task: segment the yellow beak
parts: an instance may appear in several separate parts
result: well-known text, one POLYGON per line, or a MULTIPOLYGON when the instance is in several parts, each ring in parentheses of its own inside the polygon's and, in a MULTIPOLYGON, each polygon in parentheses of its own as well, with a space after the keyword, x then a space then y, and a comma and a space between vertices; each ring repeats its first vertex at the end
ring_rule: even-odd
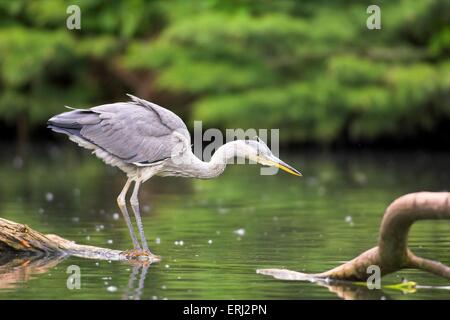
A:
POLYGON ((298 176, 302 176, 302 174, 297 170, 285 163, 281 161, 280 163, 275 163, 275 166, 293 175, 298 176))
POLYGON ((284 162, 281 160, 274 157, 276 159, 272 159, 268 161, 270 166, 271 165, 274 166, 293 175, 298 176, 303 176, 302 173, 297 170, 284 162))

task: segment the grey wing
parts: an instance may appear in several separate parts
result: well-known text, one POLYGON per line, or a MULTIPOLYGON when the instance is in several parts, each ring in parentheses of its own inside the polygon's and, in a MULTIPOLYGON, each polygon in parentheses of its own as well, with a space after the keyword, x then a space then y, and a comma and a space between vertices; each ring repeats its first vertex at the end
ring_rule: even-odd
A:
POLYGON ((49 125, 54 131, 62 132, 61 127, 66 130, 66 134, 74 134, 115 156, 126 163, 141 163, 145 164, 160 161, 171 157, 173 149, 179 141, 172 135, 174 131, 181 133, 190 141, 190 136, 185 124, 177 115, 166 109, 141 99, 132 97, 132 102, 117 103, 104 105, 85 110, 76 110, 56 116, 49 120, 49 125))

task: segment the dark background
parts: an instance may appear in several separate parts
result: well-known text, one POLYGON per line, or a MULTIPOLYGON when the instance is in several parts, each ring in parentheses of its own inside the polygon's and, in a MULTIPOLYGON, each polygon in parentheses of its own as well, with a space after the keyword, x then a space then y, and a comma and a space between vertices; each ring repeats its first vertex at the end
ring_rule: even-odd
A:
POLYGON ((431 147, 446 148, 450 140, 450 107, 449 103, 450 73, 450 2, 442 0, 416 1, 218 1, 109 1, 20 0, 16 1, 0 1, 0 140, 24 142, 37 139, 52 139, 53 135, 45 127, 46 120, 52 115, 64 111, 63 106, 85 107, 127 99, 127 92, 167 107, 182 116, 191 129, 195 120, 204 120, 204 127, 235 128, 280 128, 281 142, 291 145, 374 147, 431 147), (368 30, 366 9, 371 3, 381 6, 381 30, 368 30), (81 10, 81 30, 67 30, 67 6, 77 4, 81 10))

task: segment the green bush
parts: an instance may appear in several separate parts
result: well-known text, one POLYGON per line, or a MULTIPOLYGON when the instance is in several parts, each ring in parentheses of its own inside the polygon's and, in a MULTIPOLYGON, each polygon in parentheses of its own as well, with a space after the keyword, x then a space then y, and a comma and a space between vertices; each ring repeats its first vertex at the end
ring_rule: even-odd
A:
POLYGON ((392 137, 398 139, 412 138, 424 130, 432 133, 444 121, 449 121, 449 89, 450 7, 446 0, 406 1, 392 1, 380 4, 382 12, 382 30, 366 29, 367 5, 357 1, 337 1, 332 3, 319 1, 171 1, 74 1, 55 0, 29 1, 0 2, 0 121, 15 122, 19 117, 33 127, 42 125, 51 114, 62 111, 62 105, 87 106, 98 103, 124 99, 124 94, 129 92, 163 104, 189 117, 187 121, 202 119, 206 125, 227 128, 280 128, 283 141, 329 144, 339 141, 355 142, 372 141, 392 137), (82 14, 82 30, 70 31, 65 28, 66 9, 69 4, 79 4, 82 14))

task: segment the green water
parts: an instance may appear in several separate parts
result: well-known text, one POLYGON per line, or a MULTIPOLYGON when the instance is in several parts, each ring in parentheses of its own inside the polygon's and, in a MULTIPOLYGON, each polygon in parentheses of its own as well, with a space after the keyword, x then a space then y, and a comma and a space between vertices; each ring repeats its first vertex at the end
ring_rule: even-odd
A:
MULTIPOLYGON (((421 289, 408 294, 388 289, 382 291, 336 287, 328 288, 311 283, 280 281, 255 273, 258 268, 284 268, 305 272, 324 271, 350 259, 376 244, 378 228, 385 207, 395 198, 405 193, 424 190, 439 191, 448 189, 450 178, 448 172, 449 154, 412 152, 396 153, 385 152, 369 153, 354 152, 343 154, 302 153, 280 154, 282 158, 304 173, 303 179, 282 173, 275 176, 260 176, 258 166, 230 166, 220 178, 207 181, 178 178, 153 178, 141 188, 141 203, 145 228, 152 251, 164 259, 144 270, 124 263, 69 258, 54 265, 24 265, 9 269, 0 265, 0 299, 293 299, 339 299, 343 296, 356 298, 421 299, 450 299, 450 289, 421 289), (82 289, 68 290, 66 269, 72 265, 80 266, 82 289)), ((126 226, 121 217, 117 220, 116 198, 125 180, 123 174, 107 166, 90 154, 68 144, 64 147, 42 146, 28 153, 22 160, 13 158, 14 150, 7 145, 0 157, 0 216, 29 226, 44 233, 54 233, 80 243, 122 249, 132 248, 126 226)), ((450 221, 423 221, 413 226, 410 238, 410 247, 416 254, 450 264, 450 221)), ((450 282, 418 270, 405 270, 383 278, 382 284, 400 283, 403 278, 428 286, 449 286, 450 282)))

